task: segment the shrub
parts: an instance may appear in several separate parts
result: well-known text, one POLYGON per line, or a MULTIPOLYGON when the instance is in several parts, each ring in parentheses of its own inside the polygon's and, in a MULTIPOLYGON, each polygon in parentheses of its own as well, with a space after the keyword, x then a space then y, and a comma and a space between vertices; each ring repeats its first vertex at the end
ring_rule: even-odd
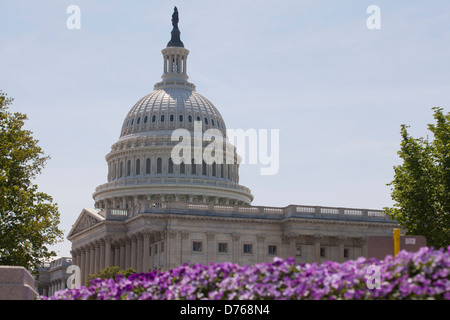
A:
POLYGON ((402 251, 395 258, 388 256, 383 260, 360 258, 342 263, 328 261, 321 264, 295 264, 292 258, 285 259, 275 258, 272 263, 260 263, 253 266, 241 266, 230 263, 211 263, 207 265, 196 264, 191 266, 186 264, 166 272, 136 273, 127 278, 119 274, 115 279, 93 279, 89 286, 76 289, 59 291, 52 297, 41 299, 92 299, 96 300, 143 299, 169 300, 176 299, 193 299, 226 300, 239 299, 243 300, 264 299, 397 299, 443 299, 450 300, 450 246, 446 249, 435 250, 426 246, 414 253, 402 251), (379 275, 378 289, 376 280, 379 275), (372 269, 379 272, 373 274, 372 269))

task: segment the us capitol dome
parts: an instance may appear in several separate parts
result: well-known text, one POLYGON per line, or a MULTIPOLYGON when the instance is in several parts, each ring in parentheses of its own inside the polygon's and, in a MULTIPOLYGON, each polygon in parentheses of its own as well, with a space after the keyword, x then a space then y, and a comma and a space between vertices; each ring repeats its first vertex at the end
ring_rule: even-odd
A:
MULTIPOLYGON (((332 260, 341 262, 363 256, 372 256, 370 237, 392 236, 392 228, 398 226, 379 210, 303 205, 289 205, 285 207, 255 206, 251 204, 253 197, 249 189, 239 184, 239 158, 233 145, 224 139, 227 161, 207 162, 183 154, 183 161, 173 161, 172 149, 180 142, 171 138, 175 129, 182 129, 195 138, 212 129, 226 138, 226 123, 217 108, 207 99, 196 91, 195 85, 187 80, 187 59, 189 52, 181 41, 178 25, 178 12, 175 8, 172 18, 171 40, 163 50, 163 69, 162 80, 154 85, 154 90, 137 101, 127 114, 122 125, 119 138, 106 156, 108 167, 107 182, 97 187, 93 195, 95 208, 83 208, 67 237, 72 244, 72 264, 80 266, 82 284, 93 274, 107 267, 117 266, 121 269, 133 268, 138 272, 172 269, 184 263, 232 262, 242 265, 273 261, 274 257, 294 257, 297 264, 332 260), (198 129, 201 122, 200 135, 198 129)), ((51 294, 66 283, 55 279, 50 282, 48 289, 51 294)), ((200 141, 200 150, 205 150, 207 142, 200 141)))
MULTIPOLYGON (((154 91, 144 96, 133 106, 124 119, 119 140, 112 146, 111 151, 106 157, 108 165, 108 182, 98 187, 93 195, 96 208, 119 208, 126 209, 138 204, 140 200, 149 200, 169 202, 177 201, 196 203, 210 203, 232 205, 249 205, 254 198, 249 189, 239 184, 239 172, 238 157, 234 146, 230 146, 229 142, 225 140, 228 148, 234 149, 233 164, 224 160, 217 163, 208 164, 204 160, 200 162, 193 157, 176 165, 171 157, 171 151, 178 141, 171 141, 172 132, 179 128, 187 129, 194 137, 194 122, 200 123, 203 132, 209 129, 218 129, 226 139, 226 124, 217 108, 207 99, 197 92, 194 84, 188 82, 187 67, 188 50, 184 47, 177 24, 173 23, 174 27, 171 34, 171 39, 162 53, 164 63, 162 81, 154 84, 154 91)), ((205 141, 203 147, 207 145, 205 141)))

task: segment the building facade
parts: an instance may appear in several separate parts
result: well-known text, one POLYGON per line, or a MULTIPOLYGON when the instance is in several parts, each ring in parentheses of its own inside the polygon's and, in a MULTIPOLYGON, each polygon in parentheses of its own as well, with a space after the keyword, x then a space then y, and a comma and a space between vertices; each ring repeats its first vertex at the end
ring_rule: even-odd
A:
POLYGON ((46 262, 39 267, 39 279, 35 283, 36 291, 40 295, 47 296, 51 296, 59 290, 66 289, 67 287, 67 281, 71 274, 67 273, 68 267, 72 265, 72 257, 60 257, 50 262, 46 262))
POLYGON ((240 264, 249 264, 272 261, 273 257, 295 257, 297 262, 319 262, 327 260, 343 261, 367 255, 366 241, 368 236, 389 235, 397 225, 379 210, 292 205, 283 208, 252 206, 253 195, 249 189, 239 184, 239 157, 234 146, 227 140, 225 121, 215 106, 196 91, 195 85, 188 81, 187 68, 188 51, 181 40, 178 25, 178 11, 174 10, 172 21, 171 40, 162 51, 163 59, 162 81, 155 84, 153 91, 142 98, 128 112, 121 129, 119 138, 106 156, 108 166, 107 183, 97 187, 93 195, 95 208, 84 208, 67 237, 72 243, 72 262, 81 268, 82 284, 90 274, 109 266, 131 267, 141 272, 157 269, 167 270, 184 263, 233 262, 240 264), (174 161, 172 150, 181 142, 171 138, 175 129, 182 129, 191 135, 194 148, 191 154, 178 154, 178 161, 174 161), (212 132, 223 137, 223 155, 202 159, 212 140, 205 141, 205 135, 212 132))

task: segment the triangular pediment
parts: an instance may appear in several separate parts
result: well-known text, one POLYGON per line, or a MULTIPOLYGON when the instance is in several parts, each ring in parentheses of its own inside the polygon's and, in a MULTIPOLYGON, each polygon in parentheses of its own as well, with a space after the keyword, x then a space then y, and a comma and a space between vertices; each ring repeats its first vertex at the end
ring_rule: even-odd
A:
POLYGON ((100 213, 97 209, 84 208, 73 226, 67 238, 70 238, 75 235, 99 223, 104 221, 105 219, 100 213))

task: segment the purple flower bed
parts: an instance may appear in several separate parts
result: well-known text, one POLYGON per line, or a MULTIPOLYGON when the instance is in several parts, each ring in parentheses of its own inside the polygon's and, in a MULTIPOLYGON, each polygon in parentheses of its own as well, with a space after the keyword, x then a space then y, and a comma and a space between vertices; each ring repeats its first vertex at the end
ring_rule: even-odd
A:
POLYGON ((168 271, 134 274, 127 279, 120 275, 114 280, 106 280, 96 279, 91 282, 89 287, 61 290, 51 297, 41 297, 41 299, 76 299, 112 300, 147 299, 166 300, 179 299, 242 300, 265 299, 432 299, 443 299, 450 300, 450 246, 446 249, 435 250, 424 246, 418 252, 412 253, 401 251, 395 259, 388 255, 383 261, 361 258, 340 263, 330 261, 320 264, 295 264, 292 258, 285 259, 275 258, 272 263, 262 263, 251 266, 241 266, 230 263, 211 263, 207 265, 184 265, 168 271))

